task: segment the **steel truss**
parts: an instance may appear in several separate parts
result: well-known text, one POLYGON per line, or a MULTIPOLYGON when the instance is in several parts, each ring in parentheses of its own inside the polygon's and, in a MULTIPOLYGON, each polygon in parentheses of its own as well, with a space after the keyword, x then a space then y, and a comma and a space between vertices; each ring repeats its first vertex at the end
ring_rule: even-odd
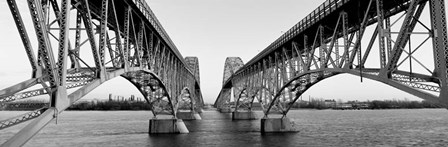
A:
POLYGON ((239 89, 235 96, 238 101, 235 107, 237 109, 251 107, 254 99, 258 99, 267 118, 270 114, 279 114, 285 116, 292 106, 305 91, 315 84, 327 78, 340 74, 347 73, 365 78, 381 82, 426 100, 432 101, 444 106, 448 105, 448 89, 447 85, 448 81, 448 48, 444 0, 400 0, 396 1, 374 0, 328 0, 319 7, 242 67, 231 76, 224 74, 230 80, 224 80, 223 88, 217 100, 217 107, 224 104, 225 100, 231 98, 228 92, 230 88, 239 89), (431 49, 422 55, 433 53, 433 60, 429 62, 423 62, 424 58, 417 52, 424 52, 431 49), (420 16, 424 14, 429 15, 430 20, 423 20, 420 16), (377 56, 373 51, 378 48, 377 56), (365 47, 360 45, 366 43, 365 47), (239 106, 243 103, 243 107, 239 106))
MULTIPOLYGON (((189 95, 189 93, 198 93, 200 94, 195 96, 198 98, 194 99, 189 100, 192 102, 190 107, 195 111, 198 110, 202 109, 204 103, 202 95, 199 93, 202 93, 200 88, 198 87, 192 89, 192 87, 189 89, 186 89, 188 94, 189 95), (197 90, 195 91, 190 91, 190 89, 192 90, 197 90), (198 100, 200 101, 197 101, 198 100)), ((200 78, 199 65, 199 61, 197 57, 185 57, 185 60, 187 64, 190 68, 198 84, 196 85, 200 85, 200 78)), ((187 96, 187 97, 192 98, 192 96, 187 96)))
POLYGON ((175 112, 178 112, 182 110, 189 110, 191 112, 198 112, 198 107, 196 107, 196 103, 197 103, 194 98, 191 97, 190 94, 191 93, 188 88, 184 88, 182 91, 181 95, 179 95, 177 105, 175 106, 177 111, 175 112))
POLYGON ((6 0, 14 20, 32 69, 32 78, 16 84, 0 91, 0 104, 3 105, 9 102, 35 97, 49 97, 49 106, 13 118, 0 121, 0 130, 29 120, 33 120, 13 137, 2 145, 7 146, 20 146, 25 143, 59 114, 75 102, 103 83, 118 76, 122 76, 131 82, 144 96, 146 100, 152 107, 154 116, 161 115, 171 115, 175 117, 178 103, 185 94, 185 90, 189 91, 188 96, 195 105, 202 106, 203 101, 199 85, 199 68, 197 58, 193 57, 183 58, 158 21, 146 2, 139 0, 122 0, 118 1, 106 0, 97 1, 77 0, 72 1, 66 0, 26 0, 33 24, 36 37, 31 36, 24 24, 21 12, 17 5, 15 0, 6 0), (80 53, 85 51, 89 53, 90 58, 80 53), (32 44, 33 39, 37 39, 38 45, 32 44), (67 89, 78 88, 69 93, 67 89))
MULTIPOLYGON (((223 85, 227 83, 228 84, 232 83, 231 82, 230 80, 235 72, 241 68, 244 64, 240 57, 227 57, 225 62, 223 74, 223 85)), ((227 86, 223 86, 223 87, 217 99, 214 104, 215 107, 220 108, 230 108, 231 95, 232 91, 232 87, 227 86), (226 88, 224 88, 224 87, 228 87, 226 88)), ((239 93, 236 91, 241 91, 238 89, 233 89, 233 93, 239 93)))

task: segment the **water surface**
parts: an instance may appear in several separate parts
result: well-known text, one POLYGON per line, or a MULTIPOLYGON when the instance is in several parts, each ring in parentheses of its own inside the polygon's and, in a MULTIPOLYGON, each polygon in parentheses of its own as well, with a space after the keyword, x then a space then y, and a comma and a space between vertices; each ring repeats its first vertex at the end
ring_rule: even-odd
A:
MULTIPOLYGON (((51 123, 28 142, 25 146, 183 146, 224 146, 229 147, 240 146, 448 146, 448 111, 444 109, 421 109, 415 110, 402 109, 398 110, 299 110, 291 111, 287 116, 293 119, 299 132, 293 133, 281 133, 263 134, 259 132, 260 120, 254 120, 232 121, 230 113, 219 113, 215 111, 205 111, 202 115, 203 120, 184 121, 190 132, 189 134, 176 134, 148 135, 148 120, 153 115, 148 111, 66 111, 59 116, 58 120, 51 123)), ((17 126, 0 131, 0 143, 4 142, 26 124, 22 124, 17 126)), ((23 112, 0 111, 0 120, 23 112)), ((257 112, 258 116, 262 116, 262 112, 257 112)))

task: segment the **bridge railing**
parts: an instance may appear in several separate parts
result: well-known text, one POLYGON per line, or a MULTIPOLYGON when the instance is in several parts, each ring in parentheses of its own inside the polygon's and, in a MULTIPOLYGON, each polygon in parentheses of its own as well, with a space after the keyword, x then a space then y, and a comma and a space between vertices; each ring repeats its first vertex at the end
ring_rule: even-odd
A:
POLYGON ((246 64, 249 65, 252 63, 258 59, 256 57, 260 57, 281 46, 281 45, 285 43, 313 25, 317 22, 324 18, 331 13, 341 7, 345 4, 351 0, 328 0, 323 3, 316 9, 306 16, 306 17, 296 24, 294 26, 281 36, 272 43, 258 55, 250 61, 246 64))
POLYGON ((269 46, 267 47, 270 48, 277 48, 301 32, 305 30, 311 26, 312 25, 319 21, 323 18, 330 14, 337 9, 342 6, 350 0, 327 0, 298 23, 281 36, 269 46))

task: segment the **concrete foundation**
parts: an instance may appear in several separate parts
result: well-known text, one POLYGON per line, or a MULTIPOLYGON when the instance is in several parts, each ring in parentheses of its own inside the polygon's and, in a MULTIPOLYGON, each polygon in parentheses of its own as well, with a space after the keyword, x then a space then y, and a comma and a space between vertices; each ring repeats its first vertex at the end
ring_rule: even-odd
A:
POLYGON ((232 112, 232 120, 256 120, 257 118, 256 114, 252 111, 247 111, 245 112, 232 112))
POLYGON ((202 113, 203 111, 203 109, 201 108, 195 110, 199 113, 202 113))
POLYGON ((221 108, 218 110, 222 113, 231 113, 232 112, 231 108, 221 108))
POLYGON ((199 113, 195 113, 193 114, 195 119, 198 120, 202 120, 201 115, 199 113))
POLYGON ((297 131, 294 126, 294 122, 293 122, 288 118, 284 117, 286 118, 262 118, 261 121, 261 132, 264 133, 285 132, 295 132, 297 131))
POLYGON ((200 120, 202 119, 199 113, 191 112, 177 112, 177 118, 184 120, 200 120))
POLYGON ((189 133, 189 132, 183 121, 180 119, 176 119, 172 118, 174 119, 150 119, 149 122, 149 134, 154 134, 173 133, 189 133))

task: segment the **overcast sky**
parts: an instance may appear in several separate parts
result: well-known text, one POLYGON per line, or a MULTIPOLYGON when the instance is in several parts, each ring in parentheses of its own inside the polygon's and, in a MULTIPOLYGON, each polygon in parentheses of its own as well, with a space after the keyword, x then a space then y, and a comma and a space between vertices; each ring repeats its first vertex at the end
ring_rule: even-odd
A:
MULTIPOLYGON (((214 102, 221 89, 224 64, 226 57, 234 56, 241 57, 244 62, 248 61, 323 2, 323 0, 146 0, 183 56, 195 56, 199 58, 201 82, 201 87, 205 102, 210 103, 214 102)), ((419 100, 418 98, 386 85, 365 79, 363 83, 359 83, 361 78, 349 75, 340 75, 324 81, 314 86, 304 94, 304 98, 313 97, 348 100, 401 99, 407 98, 413 100, 419 100)), ((7 5, 5 1, 0 1, 0 39, 2 43, 0 58, 0 88, 4 88, 25 80, 30 77, 29 70, 25 53, 7 5)), ((126 96, 133 94, 141 96, 133 86, 121 78, 116 78, 99 87, 85 98, 106 98, 109 93, 126 96)))

